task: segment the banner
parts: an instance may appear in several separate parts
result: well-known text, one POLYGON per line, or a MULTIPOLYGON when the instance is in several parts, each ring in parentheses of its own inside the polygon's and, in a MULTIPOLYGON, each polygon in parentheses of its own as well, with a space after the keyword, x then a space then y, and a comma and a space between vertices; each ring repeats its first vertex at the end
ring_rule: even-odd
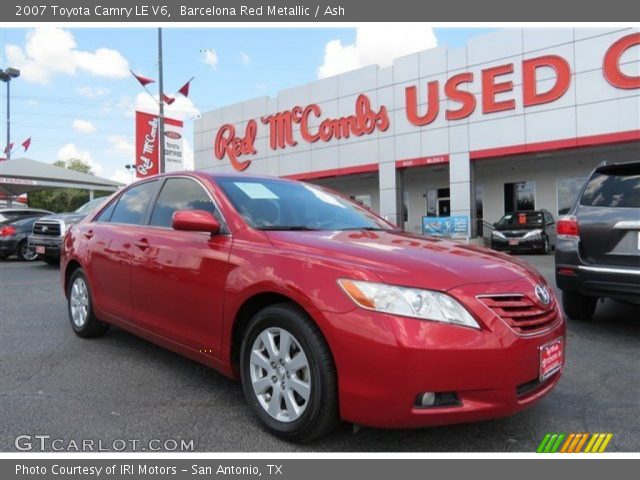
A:
POLYGON ((469 237, 469 216, 433 217, 423 216, 423 234, 432 236, 436 236, 456 238, 465 238, 469 237))
MULTIPOLYGON (((158 149, 159 121, 158 115, 136 111, 135 121, 136 125, 136 178, 145 178, 159 173, 159 153, 158 149)), ((164 126, 165 172, 169 172, 183 170, 183 122, 178 120, 164 117, 164 126)))

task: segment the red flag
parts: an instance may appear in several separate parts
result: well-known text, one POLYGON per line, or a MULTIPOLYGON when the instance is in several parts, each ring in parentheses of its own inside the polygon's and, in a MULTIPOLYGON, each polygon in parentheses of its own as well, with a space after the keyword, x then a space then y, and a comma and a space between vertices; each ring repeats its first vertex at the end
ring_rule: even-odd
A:
POLYGON ((143 87, 151 83, 155 83, 155 80, 145 77, 141 75, 136 75, 131 69, 130 71, 131 73, 138 81, 143 87))
POLYGON ((163 94, 163 101, 168 105, 170 105, 175 102, 176 99, 172 97, 170 97, 165 94, 163 94))
POLYGON ((30 146, 31 142, 31 137, 30 137, 20 144, 23 146, 25 152, 27 151, 30 146))
POLYGON ((177 93, 181 94, 186 97, 188 97, 189 93, 189 89, 191 81, 196 77, 193 77, 188 81, 179 89, 177 93))
POLYGON ((4 151, 5 154, 7 154, 11 151, 13 147, 13 143, 9 143, 6 147, 4 151))

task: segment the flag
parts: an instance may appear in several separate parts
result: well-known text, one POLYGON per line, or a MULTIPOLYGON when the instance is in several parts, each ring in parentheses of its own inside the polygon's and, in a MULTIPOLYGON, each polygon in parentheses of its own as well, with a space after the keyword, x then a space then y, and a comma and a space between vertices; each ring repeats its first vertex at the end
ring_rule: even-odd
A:
POLYGON ((163 94, 163 101, 168 105, 170 105, 175 102, 176 99, 172 97, 170 97, 165 94, 163 94))
POLYGON ((145 77, 141 75, 136 75, 131 69, 130 72, 138 81, 143 87, 151 83, 155 83, 155 80, 145 77))
POLYGON ((196 77, 193 77, 188 81, 179 89, 177 93, 178 93, 184 96, 184 97, 188 97, 189 93, 189 89, 191 81, 196 77))
POLYGON ((4 151, 5 154, 7 154, 11 151, 13 147, 13 143, 9 143, 6 147, 4 151))
POLYGON ((30 146, 31 142, 31 137, 29 137, 21 144, 23 147, 25 152, 27 151, 30 146))

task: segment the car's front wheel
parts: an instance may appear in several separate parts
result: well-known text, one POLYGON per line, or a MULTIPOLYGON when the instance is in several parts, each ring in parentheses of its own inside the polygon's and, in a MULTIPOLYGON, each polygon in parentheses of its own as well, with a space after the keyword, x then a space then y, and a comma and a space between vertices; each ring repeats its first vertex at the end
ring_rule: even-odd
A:
POLYGON ((594 314, 598 299, 597 297, 592 297, 583 295, 577 292, 569 291, 562 291, 562 301, 565 314, 570 318, 576 320, 589 320, 594 314))
POLYGON ((68 310, 70 322, 73 330, 79 337, 95 337, 100 336, 106 333, 110 325, 97 319, 94 312, 91 293, 84 271, 80 267, 73 272, 69 282, 67 295, 68 299, 68 310))
POLYGON ((301 442, 313 440, 327 433, 336 425, 338 418, 337 389, 337 379, 332 357, 324 338, 316 325, 302 310, 290 304, 276 304, 268 307, 256 314, 249 324, 241 349, 241 374, 244 393, 253 411, 271 432, 287 440, 301 442))

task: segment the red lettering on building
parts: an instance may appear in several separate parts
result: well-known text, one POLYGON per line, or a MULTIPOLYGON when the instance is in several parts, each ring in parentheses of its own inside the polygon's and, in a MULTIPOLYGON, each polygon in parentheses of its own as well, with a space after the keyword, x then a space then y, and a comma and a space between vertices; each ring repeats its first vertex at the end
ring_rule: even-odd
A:
POLYGON ((236 131, 234 126, 230 124, 225 124, 219 129, 214 142, 214 153, 216 157, 221 160, 227 156, 233 168, 239 171, 245 170, 250 164, 251 160, 240 161, 239 156, 257 153, 254 146, 257 130, 257 124, 255 120, 249 120, 246 127, 244 137, 240 138, 236 136, 236 131))
POLYGON ((413 125, 420 126, 424 126, 433 122, 437 117, 439 110, 439 85, 438 81, 430 81, 427 85, 427 110, 423 116, 418 113, 418 108, 417 87, 413 86, 407 87, 405 91, 406 111, 407 118, 413 125))
MULTIPOLYGON (((603 69, 604 75, 608 82, 615 87, 623 89, 635 89, 640 88, 640 76, 633 76, 625 74, 621 69, 620 62, 622 55, 631 47, 640 45, 640 33, 634 33, 621 38, 616 41, 606 52, 603 63, 603 69)), ((636 59, 639 57, 636 55, 636 59)))
POLYGON ((571 68, 568 62, 562 57, 555 55, 547 55, 523 61, 523 103, 524 107, 548 103, 555 101, 565 94, 569 87, 571 82, 571 68), (545 67, 553 69, 556 73, 556 77, 554 85, 546 91, 541 93, 537 91, 537 78, 536 74, 538 69, 545 67))
POLYGON ((511 80, 498 82, 496 78, 513 73, 514 67, 512 63, 482 70, 482 96, 483 114, 515 109, 515 100, 511 99, 499 101, 496 98, 497 94, 508 92, 513 90, 513 83, 511 80))
POLYGON ((446 109, 445 118, 448 120, 455 120, 465 118, 472 114, 476 106, 475 96, 469 91, 460 90, 459 87, 461 84, 473 82, 474 77, 473 73, 468 72, 456 75, 450 78, 445 85, 445 93, 448 98, 461 104, 460 108, 454 110, 450 109, 446 109))

